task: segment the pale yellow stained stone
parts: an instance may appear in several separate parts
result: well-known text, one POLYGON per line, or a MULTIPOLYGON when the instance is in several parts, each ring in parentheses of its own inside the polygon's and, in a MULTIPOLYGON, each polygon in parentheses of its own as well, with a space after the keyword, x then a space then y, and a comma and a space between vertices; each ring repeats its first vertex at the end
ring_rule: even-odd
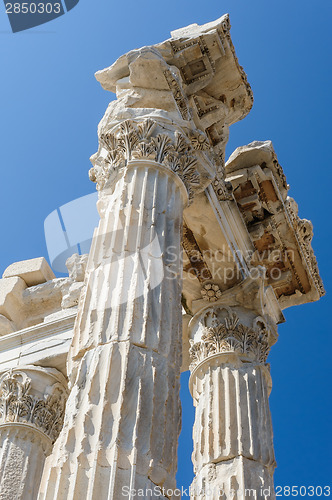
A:
POLYGON ((27 260, 14 263, 7 267, 3 274, 3 278, 18 277, 24 280, 27 286, 32 286, 40 284, 55 278, 55 276, 52 270, 44 257, 35 258, 27 260))

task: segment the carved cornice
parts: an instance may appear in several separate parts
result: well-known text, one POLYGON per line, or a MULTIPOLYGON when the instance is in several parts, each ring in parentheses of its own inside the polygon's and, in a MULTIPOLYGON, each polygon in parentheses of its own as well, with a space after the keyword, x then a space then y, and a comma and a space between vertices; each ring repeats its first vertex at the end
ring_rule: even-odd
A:
MULTIPOLYGON (((143 50, 151 50, 155 54, 159 54, 168 65, 170 73, 165 74, 168 85, 176 90, 174 98, 181 109, 181 114, 185 120, 188 116, 185 104, 186 96, 196 95, 201 89, 206 89, 209 94, 217 98, 222 97, 228 104, 230 111, 231 124, 247 115, 253 105, 253 94, 245 73, 237 58, 230 34, 231 27, 228 14, 215 21, 199 26, 194 24, 187 27, 176 30, 171 33, 172 38, 153 46, 147 47, 130 52, 122 56, 110 67, 96 73, 96 77, 105 90, 115 92, 119 81, 122 86, 125 77, 131 76, 130 83, 138 87, 137 82, 133 83, 133 74, 130 67, 136 56, 140 56, 143 50), (178 82, 185 91, 178 93, 178 82), (174 73, 174 69, 178 71, 178 79, 174 73)), ((149 84, 158 84, 154 77, 149 84)))
MULTIPOLYGON (((11 424, 23 425, 34 428, 41 432, 50 439, 52 443, 56 440, 62 428, 63 424, 65 407, 67 396, 67 392, 63 385, 59 382, 52 380, 51 385, 45 386, 45 394, 42 398, 34 388, 35 383, 30 376, 31 368, 29 370, 17 369, 9 370, 2 375, 0 379, 0 426, 11 424)), ((37 376, 41 376, 45 375, 45 369, 39 374, 37 371, 37 376)))
POLYGON ((185 120, 191 120, 191 114, 189 106, 188 100, 183 91, 183 89, 180 83, 176 77, 169 68, 164 71, 164 75, 171 91, 181 116, 185 120))
MULTIPOLYGON (((100 130, 107 130, 110 124, 128 117, 139 120, 148 108, 152 116, 168 117, 173 124, 177 123, 182 127, 196 128, 199 132, 192 140, 192 148, 201 151, 214 150, 215 156, 220 156, 221 175, 217 175, 218 184, 215 188, 221 200, 232 200, 231 196, 224 184, 224 154, 228 136, 228 127, 248 114, 252 106, 253 100, 252 92, 245 73, 237 59, 230 35, 230 24, 228 14, 215 21, 201 26, 193 25, 172 32, 172 38, 156 45, 135 50, 122 56, 110 67, 96 73, 96 78, 106 90, 110 90, 117 93, 117 102, 111 104, 101 123, 100 130)), ((108 178, 107 168, 100 164, 102 172, 95 168, 90 170, 90 178, 97 181, 98 189, 103 188, 108 178)), ((142 158, 150 158, 151 150, 146 151, 146 142, 140 152, 142 158)), ((109 154, 117 150, 113 140, 109 146, 109 154)), ((216 176, 215 167, 213 172, 207 169, 212 178, 216 176)), ((213 166, 218 168, 217 158, 213 158, 213 166)))
POLYGON ((227 40, 231 51, 233 55, 235 63, 240 74, 243 82, 247 91, 249 99, 251 100, 251 107, 254 99, 253 97, 253 93, 245 72, 243 67, 240 64, 236 55, 235 49, 231 39, 230 31, 231 25, 228 14, 226 13, 224 21, 220 25, 218 31, 219 35, 223 34, 227 40))
POLYGON ((95 166, 89 171, 89 176, 92 181, 97 183, 97 189, 102 190, 117 170, 126 167, 131 160, 143 159, 150 160, 161 164, 176 174, 181 179, 187 190, 189 199, 193 198, 195 190, 201 185, 201 177, 197 169, 198 159, 195 153, 198 149, 201 155, 207 148, 207 141, 204 134, 198 131, 189 138, 177 130, 174 131, 173 137, 166 133, 156 133, 157 122, 149 118, 141 121, 127 120, 106 133, 101 134, 100 139, 102 149, 100 155, 95 161, 95 166))
POLYGON ((316 286, 321 296, 325 295, 325 291, 322 279, 321 278, 319 272, 317 260, 311 245, 313 234, 313 226, 310 220, 302 219, 298 216, 298 208, 297 204, 293 198, 288 197, 286 201, 286 205, 294 230, 297 235, 298 241, 314 280, 316 286))
POLYGON ((287 196, 289 187, 282 169, 278 162, 272 143, 268 141, 262 142, 256 141, 246 146, 238 148, 231 156, 226 165, 227 181, 232 182, 236 202, 245 222, 254 247, 255 251, 250 257, 250 264, 254 266, 260 265, 266 267, 268 283, 273 287, 282 307, 286 307, 319 299, 325 292, 311 244, 313 233, 310 221, 300 219, 297 214, 297 205, 293 199, 287 196))
MULTIPOLYGON (((168 41, 164 42, 165 45, 169 43, 173 54, 172 60, 165 55, 166 60, 179 68, 185 84, 194 90, 201 81, 201 87, 207 86, 209 88, 211 77, 216 75, 220 68, 217 62, 222 57, 232 62, 232 72, 236 68, 238 87, 243 84, 246 94, 246 104, 248 107, 241 117, 242 118, 247 114, 251 107, 253 102, 253 94, 245 72, 242 66, 239 64, 231 38, 230 33, 231 26, 228 13, 216 21, 202 26, 193 25, 189 27, 180 29, 172 32, 172 39, 168 41)), ((159 44, 157 48, 162 49, 163 44, 159 44)))
POLYGON ((202 362, 209 357, 219 353, 236 353, 241 357, 245 357, 246 361, 261 363, 265 363, 270 349, 268 335, 267 327, 263 319, 259 317, 255 320, 254 325, 250 327, 242 323, 238 315, 227 308, 228 314, 222 320, 218 314, 219 311, 227 309, 219 305, 212 310, 208 309, 200 321, 203 327, 201 333, 199 341, 190 340, 191 347, 189 351, 191 360, 190 369, 192 371, 202 362))

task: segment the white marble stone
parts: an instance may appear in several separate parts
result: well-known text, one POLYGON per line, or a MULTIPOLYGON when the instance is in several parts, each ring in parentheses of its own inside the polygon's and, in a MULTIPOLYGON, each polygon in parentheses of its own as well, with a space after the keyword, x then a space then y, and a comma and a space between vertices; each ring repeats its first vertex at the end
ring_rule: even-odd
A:
POLYGON ((99 126, 99 149, 92 159, 91 180, 96 182, 99 193, 98 209, 101 216, 99 227, 95 234, 87 266, 84 291, 81 296, 68 363, 72 389, 69 399, 63 431, 45 468, 40 494, 41 499, 61 498, 65 492, 68 497, 77 498, 85 492, 87 498, 118 498, 123 487, 147 487, 151 485, 175 488, 176 454, 180 423, 179 380, 182 348, 181 307, 180 301, 182 265, 181 253, 182 209, 207 187, 216 174, 216 153, 220 164, 227 138, 228 124, 247 113, 251 106, 252 98, 244 74, 238 64, 229 39, 223 34, 229 28, 227 15, 213 25, 194 29, 189 45, 177 37, 155 47, 145 47, 120 58, 113 66, 96 75, 104 87, 116 91, 118 99, 110 104, 99 126), (204 93, 202 89, 213 83, 233 102, 233 106, 204 93), (215 61, 229 60, 229 80, 220 87, 221 66, 216 69, 215 61), (202 108, 213 105, 219 114, 211 119, 200 120, 202 108), (196 110, 196 121, 191 119, 190 104, 186 95, 191 97, 196 110), (193 60, 201 52, 204 61, 194 69, 193 60), (207 133, 199 127, 204 127, 218 147, 213 153, 207 133), (238 83, 236 92, 229 87, 231 75, 238 83), (230 52, 216 44, 221 36, 230 52), (241 106, 234 105, 236 99, 241 95, 241 106), (198 51, 186 50, 191 44, 198 51), (180 49, 183 53, 179 60, 177 53, 180 49))
POLYGON ((100 221, 93 238, 89 256, 72 255, 66 263, 70 276, 56 279, 42 258, 11 264, 0 281, 0 395, 0 500, 60 500, 140 498, 177 498, 170 490, 157 495, 158 488, 174 489, 181 416, 179 393, 180 372, 190 369, 190 388, 196 410, 193 459, 195 472, 191 495, 194 500, 274 499, 273 474, 275 464, 272 427, 268 399, 272 385, 266 356, 278 337, 277 325, 285 320, 281 309, 317 299, 325 293, 311 245, 312 224, 298 217, 298 206, 288 195, 288 184, 270 141, 252 143, 237 149, 225 165, 225 150, 230 126, 247 115, 254 101, 243 68, 239 65, 231 39, 228 15, 202 26, 192 25, 173 32, 171 38, 159 44, 131 51, 95 76, 104 88, 116 93, 98 127, 99 150, 91 157, 90 179, 97 184, 100 221), (70 393, 65 409, 66 383, 61 374, 68 376, 70 393), (37 408, 47 410, 35 420, 37 408))
POLYGON ((18 368, 12 368, 0 374, 0 500, 36 500, 45 459, 45 457, 49 454, 62 426, 67 395, 66 380, 61 373, 54 369, 49 369, 28 365, 23 365, 18 368))
POLYGON ((55 275, 44 257, 35 258, 27 260, 14 263, 7 267, 3 274, 3 278, 8 278, 16 276, 22 278, 25 282, 27 286, 33 286, 54 279, 55 275))
POLYGON ((247 309, 251 304, 247 302, 245 307, 228 307, 226 297, 222 295, 215 304, 204 307, 193 318, 189 324, 191 366, 190 387, 196 409, 193 433, 194 448, 193 457, 195 477, 192 487, 192 499, 204 498, 213 500, 225 493, 227 498, 231 497, 231 488, 235 489, 234 497, 241 499, 250 498, 250 493, 244 494, 245 490, 255 492, 254 498, 265 498, 260 492, 260 488, 270 488, 271 498, 274 498, 273 475, 275 464, 272 426, 268 398, 271 388, 271 378, 266 362, 271 345, 275 340, 275 326, 267 314, 257 315, 258 311, 247 309))

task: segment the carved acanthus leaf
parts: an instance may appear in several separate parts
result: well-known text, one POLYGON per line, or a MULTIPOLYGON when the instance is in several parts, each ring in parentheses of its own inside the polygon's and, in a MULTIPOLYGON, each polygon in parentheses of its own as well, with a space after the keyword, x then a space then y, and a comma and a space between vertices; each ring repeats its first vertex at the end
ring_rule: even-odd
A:
POLYGON ((191 148, 189 143, 185 137, 181 134, 179 132, 175 132, 175 139, 174 148, 176 152, 180 155, 189 155, 191 151, 191 148))
POLYGON ((63 424, 66 399, 66 394, 61 384, 54 384, 52 387, 52 394, 43 399, 41 399, 31 394, 31 379, 23 372, 9 370, 2 378, 0 385, 0 424, 13 423, 23 423, 36 428, 41 431, 54 442, 57 438, 59 434, 63 424))
POLYGON ((156 125, 154 121, 150 119, 146 119, 141 123, 138 124, 138 135, 139 141, 147 141, 149 140, 154 129, 156 125))
POLYGON ((215 317, 213 322, 214 326, 205 327, 200 341, 195 343, 191 340, 191 346, 189 351, 192 362, 190 366, 191 370, 198 364, 209 356, 219 353, 235 352, 240 355, 245 355, 254 362, 265 363, 269 352, 268 336, 264 328, 250 328, 242 324, 236 314, 232 313, 221 322, 217 322, 215 317))
POLYGON ((121 123, 119 127, 111 132, 101 134, 100 139, 102 148, 99 156, 95 162, 95 167, 90 170, 89 176, 92 181, 97 183, 97 188, 101 189, 105 186, 115 170, 125 166, 131 159, 147 159, 155 161, 166 166, 180 177, 188 191, 189 199, 193 198, 195 187, 200 185, 200 176, 197 169, 197 159, 194 154, 195 152, 189 139, 178 131, 175 132, 173 140, 167 133, 159 133, 153 136, 157 123, 151 119, 147 119, 137 123, 133 121, 127 120, 121 123))
POLYGON ((169 136, 165 134, 158 134, 157 136, 152 138, 152 143, 156 154, 155 159, 157 162, 162 163, 167 155, 171 153, 174 149, 172 142, 169 136))

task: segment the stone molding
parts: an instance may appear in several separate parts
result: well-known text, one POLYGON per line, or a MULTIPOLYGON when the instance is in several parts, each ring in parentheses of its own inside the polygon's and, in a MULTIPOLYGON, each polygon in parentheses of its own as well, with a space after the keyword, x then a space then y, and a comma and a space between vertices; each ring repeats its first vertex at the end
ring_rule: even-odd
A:
MULTIPOLYGON (((17 332, 21 331, 24 336, 26 330, 30 332, 30 328, 38 330, 45 328, 45 324, 72 314, 76 314, 79 298, 84 285, 84 280, 87 255, 79 256, 75 254, 68 259, 69 278, 52 278, 51 270, 43 257, 15 263, 8 267, 0 281, 0 336, 1 352, 9 346, 16 345, 17 332)), ((28 334, 29 340, 32 340, 33 335, 28 334)), ((20 344, 26 344, 25 338, 20 344)), ((0 365, 3 364, 1 358, 0 365)))
POLYGON ((35 429, 41 432, 54 443, 62 429, 67 395, 67 391, 63 384, 58 380, 64 379, 59 372, 55 377, 56 370, 33 367, 22 367, 8 370, 0 377, 0 427, 11 425, 24 425, 35 429), (41 381, 46 389, 44 393, 41 397, 39 387, 41 381))
POLYGON ((298 215, 298 207, 296 202, 292 197, 287 197, 285 204, 287 210, 297 237, 298 242, 302 251, 316 286, 319 291, 320 296, 324 296, 325 292, 324 285, 319 273, 317 260, 312 247, 313 227, 312 222, 306 219, 301 219, 298 215))

